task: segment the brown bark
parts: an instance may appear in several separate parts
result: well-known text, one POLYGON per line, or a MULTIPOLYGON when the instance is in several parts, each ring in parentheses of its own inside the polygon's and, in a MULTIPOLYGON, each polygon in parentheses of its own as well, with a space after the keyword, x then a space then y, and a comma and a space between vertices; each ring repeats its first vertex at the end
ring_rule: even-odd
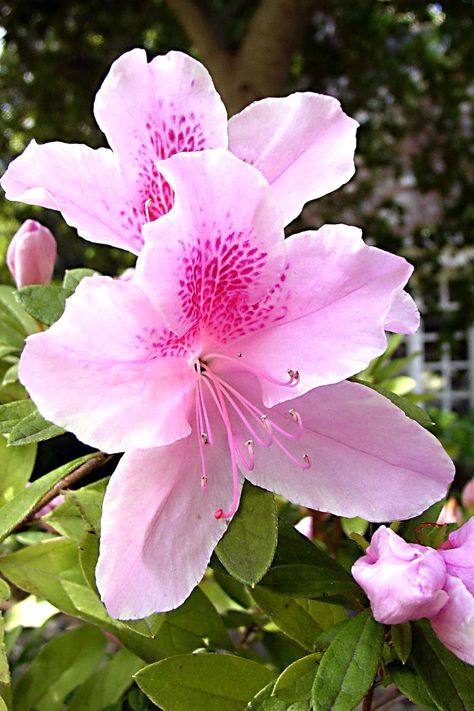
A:
POLYGON ((302 42, 307 25, 317 4, 317 0, 261 0, 248 26, 246 34, 239 49, 233 54, 219 46, 218 38, 209 20, 193 0, 167 0, 169 6, 199 52, 202 59, 210 71, 228 109, 230 114, 236 113, 249 103, 257 99, 286 93, 292 59, 295 52, 302 42))

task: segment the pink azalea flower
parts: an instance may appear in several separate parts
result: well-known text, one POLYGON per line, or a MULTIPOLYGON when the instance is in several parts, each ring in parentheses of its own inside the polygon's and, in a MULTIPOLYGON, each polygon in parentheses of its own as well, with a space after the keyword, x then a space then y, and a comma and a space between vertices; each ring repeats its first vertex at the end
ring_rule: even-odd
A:
POLYGON ((374 617, 377 621, 388 624, 396 624, 424 617, 428 618, 435 632, 446 647, 465 662, 474 666, 474 517, 450 535, 447 541, 437 550, 429 547, 408 543, 384 525, 376 531, 366 553, 353 565, 352 574, 369 598, 374 617))
POLYGON ((343 225, 329 225, 284 239, 282 217, 274 194, 259 171, 222 149, 176 155, 159 167, 177 197, 169 214, 144 226, 145 247, 138 257, 136 277, 129 281, 97 276, 84 279, 66 303, 65 314, 49 330, 28 338, 20 365, 20 377, 44 416, 74 432, 83 441, 108 451, 126 451, 108 485, 104 504, 97 583, 106 607, 115 618, 135 618, 177 607, 201 579, 212 552, 238 506, 243 477, 304 506, 347 516, 359 515, 374 521, 414 516, 444 495, 453 475, 453 465, 436 439, 374 390, 343 380, 359 371, 386 348, 384 327, 396 293, 402 289, 413 270, 405 260, 364 244, 358 229, 343 225))
POLYGON ((48 284, 52 278, 57 249, 55 238, 47 227, 34 220, 28 219, 21 226, 12 238, 7 251, 6 259, 7 265, 18 288, 29 285, 38 284, 48 284))
POLYGON ((354 172, 355 135, 358 123, 344 114, 337 99, 312 93, 297 93, 285 98, 269 98, 254 103, 227 122, 227 113, 207 71, 199 62, 179 52, 171 52, 148 63, 144 49, 133 49, 115 61, 97 94, 94 106, 95 117, 111 148, 94 150, 84 145, 55 142, 39 145, 33 140, 21 156, 11 163, 1 182, 8 198, 61 211, 66 221, 86 239, 120 247, 138 254, 143 244, 141 230, 144 224, 167 213, 173 204, 173 192, 161 173, 160 162, 178 152, 199 151, 206 148, 227 147, 236 155, 257 167, 272 185, 287 224, 300 213, 304 203, 334 190, 349 180, 354 172))
POLYGON ((434 549, 421 545, 407 543, 390 528, 381 525, 374 534, 365 555, 358 559, 352 568, 353 576, 369 598, 374 618, 379 622, 387 624, 397 624, 425 617, 430 618, 437 614, 447 602, 449 596, 443 589, 446 582, 446 567, 442 556, 434 549))

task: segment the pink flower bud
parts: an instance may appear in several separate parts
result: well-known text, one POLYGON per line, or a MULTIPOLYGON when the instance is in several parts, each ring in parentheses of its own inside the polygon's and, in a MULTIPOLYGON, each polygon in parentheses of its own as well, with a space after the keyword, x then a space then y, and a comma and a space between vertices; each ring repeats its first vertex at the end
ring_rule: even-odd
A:
POLYGON ((466 484, 462 493, 462 503, 465 508, 469 508, 474 507, 474 478, 466 484))
POLYGON ((441 525, 454 523, 458 524, 462 523, 463 519, 461 509, 455 497, 450 497, 442 508, 437 520, 437 524, 441 525))
POLYGON ((6 260, 9 269, 18 288, 33 284, 48 284, 52 277, 56 255, 56 241, 48 228, 33 220, 26 220, 13 237, 8 248, 6 260))
POLYGON ((449 596, 449 601, 436 617, 430 620, 434 630, 444 645, 465 662, 474 665, 474 518, 471 518, 461 527, 449 535, 448 539, 438 551, 444 560, 448 574, 445 589, 449 596))
POLYGON ((358 560, 352 568, 352 574, 369 598, 374 617, 379 623, 396 624, 425 617, 431 618, 441 610, 448 600, 448 595, 443 589, 446 579, 446 568, 443 558, 437 550, 420 545, 407 543, 389 528, 382 526, 375 533, 365 555, 358 560))

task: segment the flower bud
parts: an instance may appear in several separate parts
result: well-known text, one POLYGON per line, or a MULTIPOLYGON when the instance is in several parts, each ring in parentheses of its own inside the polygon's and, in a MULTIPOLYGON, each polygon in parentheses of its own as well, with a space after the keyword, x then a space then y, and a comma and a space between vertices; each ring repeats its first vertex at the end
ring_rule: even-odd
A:
POLYGON ((53 273, 56 254, 56 241, 48 228, 33 220, 26 220, 13 237, 8 248, 6 259, 8 267, 18 288, 33 284, 48 284, 51 280, 53 273))
POLYGON ((366 552, 353 566, 352 574, 369 598, 374 617, 379 622, 389 624, 397 624, 425 617, 431 618, 439 612, 448 600, 448 595, 443 589, 446 579, 446 568, 443 558, 437 550, 420 545, 407 543, 389 528, 382 526, 376 531, 366 552))
POLYGON ((463 490, 462 495, 462 504, 466 509, 474 507, 474 477, 466 485, 463 490))

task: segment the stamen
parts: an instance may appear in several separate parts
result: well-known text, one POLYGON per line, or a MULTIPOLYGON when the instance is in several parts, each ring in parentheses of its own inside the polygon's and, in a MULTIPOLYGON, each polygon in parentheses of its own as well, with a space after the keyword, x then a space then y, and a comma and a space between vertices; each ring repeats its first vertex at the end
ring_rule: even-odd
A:
POLYGON ((201 439, 204 445, 208 445, 209 443, 209 439, 207 435, 207 433, 203 432, 201 434, 201 439))
POLYGON ((303 460, 307 466, 307 468, 310 468, 311 464, 311 461, 309 456, 306 452, 303 456, 303 460))
POLYGON ((207 488, 207 482, 208 480, 206 475, 202 475, 201 478, 201 489, 203 489, 203 490, 207 488))
POLYGON ((148 222, 152 221, 151 220, 149 210, 152 204, 152 198, 150 197, 148 197, 144 204, 144 208, 147 221, 148 222))
MULTIPOLYGON (((290 387, 295 386, 299 380, 299 372, 296 370, 288 369, 289 381, 281 381, 277 379, 265 372, 246 363, 243 365, 242 361, 230 356, 220 353, 212 353, 207 356, 207 360, 213 359, 222 359, 237 364, 241 367, 257 376, 262 378, 275 385, 290 387)), ((242 358, 242 354, 238 353, 238 359, 242 358)))

